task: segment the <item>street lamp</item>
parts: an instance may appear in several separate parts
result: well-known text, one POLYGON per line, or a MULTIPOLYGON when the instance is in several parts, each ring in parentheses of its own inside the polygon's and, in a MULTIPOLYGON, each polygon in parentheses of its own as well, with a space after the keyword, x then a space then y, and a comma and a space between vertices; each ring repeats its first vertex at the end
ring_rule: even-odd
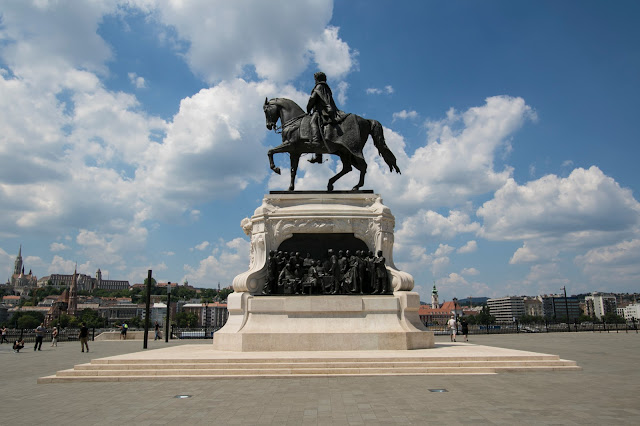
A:
POLYGON ((205 307, 204 326, 204 337, 206 340, 207 336, 207 332, 208 322, 209 313, 208 309, 209 301, 207 298, 205 301, 205 307))
POLYGON ((568 304, 566 290, 566 286, 563 286, 562 288, 564 292, 564 297, 565 305, 566 317, 568 330, 570 333, 570 327, 569 322, 570 324, 569 317, 568 304))
POLYGON ((171 282, 168 282, 167 287, 167 302, 166 323, 165 342, 168 343, 169 337, 170 314, 170 302, 171 286, 171 282))
POLYGON ((454 307, 454 317, 456 324, 456 334, 457 332, 458 317, 457 308, 457 304, 458 300, 455 296, 453 299, 454 307))

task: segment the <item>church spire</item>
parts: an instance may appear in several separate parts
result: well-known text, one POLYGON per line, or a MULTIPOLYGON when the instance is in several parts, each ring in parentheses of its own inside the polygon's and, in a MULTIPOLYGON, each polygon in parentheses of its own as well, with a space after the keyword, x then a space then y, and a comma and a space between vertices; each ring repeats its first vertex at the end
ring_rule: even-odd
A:
POLYGON ((434 280, 434 284, 432 292, 431 306, 433 310, 439 308, 438 291, 437 291, 435 282, 434 280))
POLYGON ((21 243, 20 245, 19 252, 14 263, 14 275, 20 275, 23 271, 23 260, 21 254, 21 243))
POLYGON ((77 311, 77 262, 76 264, 69 293, 69 300, 67 310, 67 315, 76 315, 77 311))

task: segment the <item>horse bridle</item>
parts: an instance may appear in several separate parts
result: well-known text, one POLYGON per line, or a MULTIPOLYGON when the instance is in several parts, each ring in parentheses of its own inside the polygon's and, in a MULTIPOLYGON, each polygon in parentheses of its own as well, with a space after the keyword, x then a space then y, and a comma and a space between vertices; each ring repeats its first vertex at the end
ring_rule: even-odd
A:
MULTIPOLYGON (((273 129, 276 134, 282 134, 282 133, 286 128, 300 120, 305 116, 308 114, 304 113, 288 120, 280 126, 277 126, 277 122, 278 120, 277 117, 274 123, 273 121, 273 129)), ((270 100, 269 103, 265 105, 265 109, 269 106, 277 106, 277 104, 273 103, 272 104, 270 100)))

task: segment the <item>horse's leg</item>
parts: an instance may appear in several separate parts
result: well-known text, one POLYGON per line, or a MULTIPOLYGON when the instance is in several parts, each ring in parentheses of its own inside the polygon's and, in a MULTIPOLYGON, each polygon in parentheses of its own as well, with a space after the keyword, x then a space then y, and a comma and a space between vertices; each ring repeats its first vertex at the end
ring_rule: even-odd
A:
POLYGON ((360 171, 360 176, 358 184, 351 189, 355 191, 360 189, 364 184, 365 176, 367 168, 367 163, 362 160, 356 157, 354 159, 354 167, 360 171))
POLYGON ((300 155, 302 155, 298 152, 290 152, 291 178, 290 186, 289 187, 289 191, 293 191, 295 186, 295 178, 297 173, 297 169, 299 164, 300 155))
POLYGON ((340 178, 352 170, 351 162, 348 154, 340 154, 340 158, 343 164, 342 170, 330 179, 328 183, 328 191, 333 191, 333 184, 340 178))
POLYGON ((291 144, 282 144, 275 148, 273 148, 268 150, 268 155, 270 166, 270 167, 275 173, 280 174, 281 174, 281 169, 278 167, 276 167, 273 158, 274 154, 281 153, 288 153, 291 147, 291 144))

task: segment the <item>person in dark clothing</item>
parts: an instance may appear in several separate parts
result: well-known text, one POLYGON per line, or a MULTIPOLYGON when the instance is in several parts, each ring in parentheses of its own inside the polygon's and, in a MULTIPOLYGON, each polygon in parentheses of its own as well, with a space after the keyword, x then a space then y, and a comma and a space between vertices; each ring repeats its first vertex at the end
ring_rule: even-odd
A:
POLYGON ((41 348, 44 337, 46 330, 45 326, 44 328, 44 323, 42 323, 35 329, 36 339, 35 341, 34 352, 37 348, 37 350, 41 350, 41 348))
POLYGON ((85 346, 86 348, 86 352, 89 352, 88 341, 88 329, 84 321, 81 325, 80 331, 79 338, 81 344, 82 352, 85 352, 85 346))
POLYGON ((14 352, 18 353, 20 350, 20 349, 24 348, 24 339, 19 339, 14 342, 13 347, 14 352))
POLYGON ((467 319, 462 318, 460 322, 461 326, 461 333, 464 337, 466 342, 467 340, 468 342, 468 322, 465 320, 467 319))

